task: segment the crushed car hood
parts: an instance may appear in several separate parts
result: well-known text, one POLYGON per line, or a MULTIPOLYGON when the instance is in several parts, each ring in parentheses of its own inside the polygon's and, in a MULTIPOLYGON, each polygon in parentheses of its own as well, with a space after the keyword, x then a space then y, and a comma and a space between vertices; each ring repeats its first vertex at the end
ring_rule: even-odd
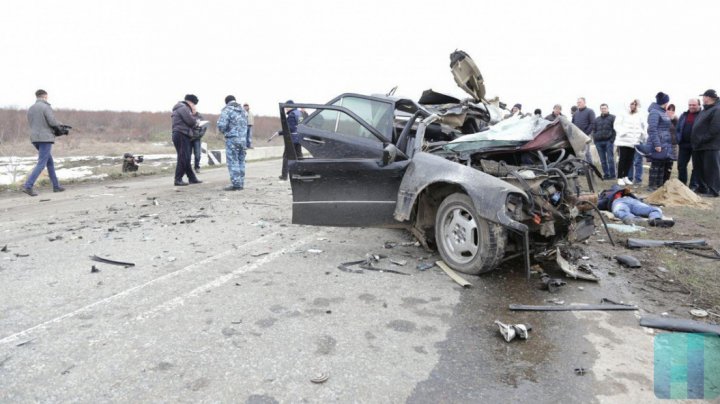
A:
POLYGON ((463 51, 457 50, 450 55, 451 62, 450 65, 454 79, 458 86, 471 96, 475 102, 481 102, 485 96, 485 88, 483 78, 477 66, 469 55, 463 51))

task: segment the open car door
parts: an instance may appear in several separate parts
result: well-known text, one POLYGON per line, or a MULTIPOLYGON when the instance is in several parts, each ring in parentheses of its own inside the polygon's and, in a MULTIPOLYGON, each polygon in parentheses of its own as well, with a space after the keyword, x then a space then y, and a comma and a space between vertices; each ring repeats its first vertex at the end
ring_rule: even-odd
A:
MULTIPOLYGON (((393 217, 399 186, 409 162, 406 156, 396 150, 394 145, 374 127, 350 110, 342 106, 307 104, 280 104, 280 112, 286 149, 290 151, 288 163, 293 199, 292 223, 297 224, 338 226, 385 226, 397 224, 393 217), (296 156, 292 144, 284 111, 285 107, 315 109, 313 116, 323 115, 341 120, 352 120, 343 132, 325 131, 325 145, 332 143, 333 147, 324 149, 318 156, 310 149, 311 156, 296 156)), ((299 131, 304 137, 308 133, 299 131)))

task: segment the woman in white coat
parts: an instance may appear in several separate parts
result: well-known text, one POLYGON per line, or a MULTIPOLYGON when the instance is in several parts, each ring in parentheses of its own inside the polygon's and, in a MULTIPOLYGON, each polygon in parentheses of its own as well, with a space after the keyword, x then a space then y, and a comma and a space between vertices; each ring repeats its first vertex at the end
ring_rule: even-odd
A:
POLYGON ((645 114, 640 111, 640 105, 639 100, 635 99, 630 104, 627 112, 617 117, 614 124, 614 128, 616 132, 615 144, 619 158, 617 169, 618 186, 632 185, 632 181, 628 177, 628 173, 633 164, 633 160, 636 152, 634 146, 645 142, 647 138, 647 120, 645 114))

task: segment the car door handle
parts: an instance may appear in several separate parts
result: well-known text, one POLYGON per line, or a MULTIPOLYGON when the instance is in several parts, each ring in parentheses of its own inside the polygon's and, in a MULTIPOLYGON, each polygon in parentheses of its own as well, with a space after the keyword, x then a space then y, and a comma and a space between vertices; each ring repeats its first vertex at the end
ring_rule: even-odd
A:
POLYGON ((315 175, 292 175, 292 179, 304 181, 310 181, 314 180, 319 179, 322 177, 319 175, 313 174, 315 175))
POLYGON ((306 140, 306 141, 318 144, 325 144, 325 141, 324 141, 320 139, 308 137, 305 137, 304 140, 306 140))

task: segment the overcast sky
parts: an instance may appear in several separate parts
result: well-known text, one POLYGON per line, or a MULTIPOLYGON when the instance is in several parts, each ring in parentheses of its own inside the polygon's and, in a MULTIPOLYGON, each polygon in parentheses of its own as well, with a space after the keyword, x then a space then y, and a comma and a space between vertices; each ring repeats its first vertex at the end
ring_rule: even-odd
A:
POLYGON ((340 1, 225 1, 143 0, 99 1, 3 0, 0 16, 0 50, 3 54, 0 81, 0 105, 24 108, 34 102, 34 91, 40 87, 48 91, 53 107, 98 110, 167 111, 188 92, 199 96, 199 112, 218 113, 227 94, 235 94, 239 101, 249 102, 256 113, 277 116, 277 103, 291 98, 297 102, 322 103, 342 92, 383 93, 398 85, 397 95, 418 99, 422 91, 429 88, 461 97, 465 95, 455 84, 449 70, 449 54, 456 49, 466 50, 477 63, 485 79, 488 97, 498 96, 508 104, 520 102, 527 113, 539 106, 547 114, 554 103, 562 103, 564 113, 583 95, 594 110, 605 101, 615 113, 632 98, 639 97, 646 107, 660 89, 668 94, 681 112, 686 109, 687 99, 713 87, 720 90, 720 55, 717 44, 720 1, 495 1, 449 1, 429 2, 384 0, 340 1))

